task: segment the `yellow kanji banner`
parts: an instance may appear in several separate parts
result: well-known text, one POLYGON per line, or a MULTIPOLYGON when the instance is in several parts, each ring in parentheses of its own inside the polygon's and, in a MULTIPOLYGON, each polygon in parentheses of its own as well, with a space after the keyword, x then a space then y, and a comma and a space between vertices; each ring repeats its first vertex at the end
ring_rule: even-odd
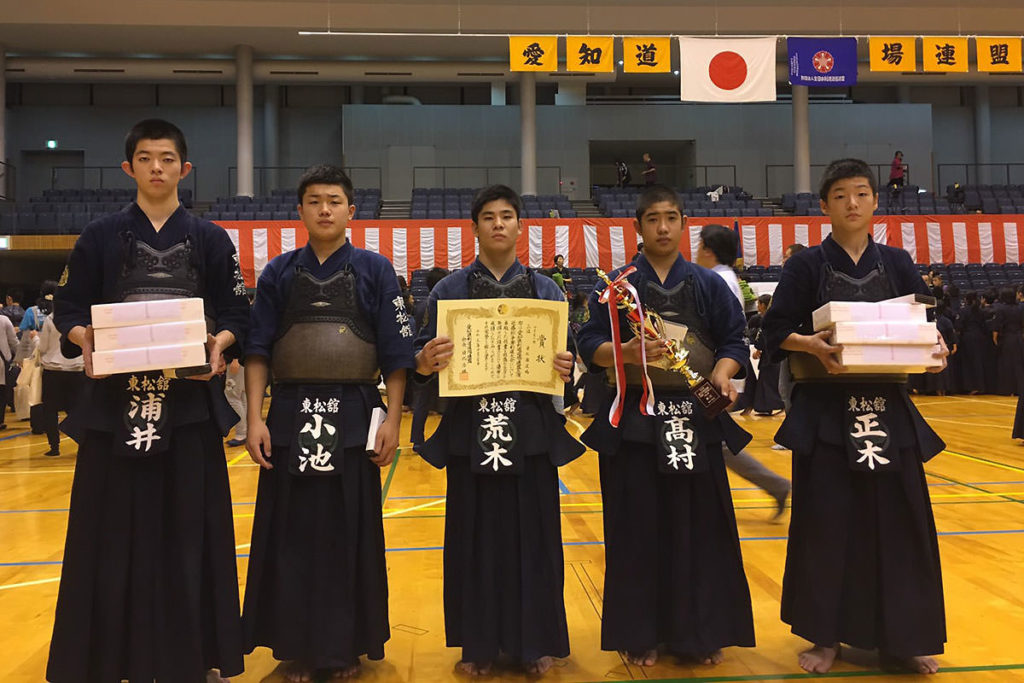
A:
POLYGON ((615 71, 614 54, 614 38, 610 36, 566 36, 566 63, 568 71, 597 72, 611 72, 615 71))
POLYGON ((623 72, 628 73, 668 73, 671 69, 671 37, 624 37, 622 41, 623 53, 623 72))
POLYGON ((968 39, 964 37, 942 36, 924 36, 922 40, 922 59, 924 71, 933 72, 967 72, 969 64, 968 47, 968 39))
POLYGON ((917 70, 916 63, 916 38, 911 36, 897 36, 895 37, 873 37, 869 38, 870 64, 870 71, 876 71, 912 72, 917 70))
POLYGON ((1022 43, 1020 37, 977 37, 976 41, 977 55, 977 67, 979 72, 1022 72, 1022 43))
POLYGON ((510 71, 529 71, 556 72, 558 68, 557 37, 553 36, 509 36, 510 71))

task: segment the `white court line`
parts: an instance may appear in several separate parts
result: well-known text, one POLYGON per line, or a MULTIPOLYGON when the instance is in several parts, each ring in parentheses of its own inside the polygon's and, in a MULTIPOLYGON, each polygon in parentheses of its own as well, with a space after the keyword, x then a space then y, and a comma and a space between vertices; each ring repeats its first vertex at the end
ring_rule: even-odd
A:
POLYGON ((1004 424, 1000 425, 972 422, 966 422, 934 417, 926 417, 926 421, 933 421, 948 422, 950 423, 971 426, 985 427, 1006 430, 1008 426, 1004 424))
POLYGON ((60 580, 60 577, 50 578, 26 582, 10 584, 0 585, 0 590, 3 590, 30 586, 56 582, 60 580))

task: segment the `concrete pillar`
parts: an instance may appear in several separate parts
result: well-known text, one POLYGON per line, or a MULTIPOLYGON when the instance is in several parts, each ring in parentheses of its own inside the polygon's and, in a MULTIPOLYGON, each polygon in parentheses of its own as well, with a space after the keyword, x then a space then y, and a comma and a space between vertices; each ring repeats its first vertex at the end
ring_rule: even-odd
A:
POLYGON ((236 113, 237 145, 237 184, 236 195, 254 196, 254 180, 253 87, 253 48, 247 45, 238 45, 235 52, 236 62, 236 113))
POLYGON ((793 157, 794 192, 811 192, 811 186, 808 87, 795 85, 792 88, 793 157))
POLYGON ((537 195, 536 140, 536 83, 535 74, 531 72, 522 72, 520 76, 520 112, 521 134, 521 194, 537 195))
POLYGON ((558 88, 555 98, 555 105, 571 105, 584 106, 586 103, 586 83, 575 81, 559 81, 558 88))
MULTIPOLYGON (((0 43, 0 162, 6 163, 6 119, 5 115, 6 107, 6 54, 4 45, 0 43)), ((0 197, 7 197, 9 187, 8 176, 9 168, 3 165, 0 169, 0 197)))
POLYGON ((506 105, 506 85, 504 81, 495 81, 491 83, 491 106, 502 106, 506 105))
POLYGON ((266 186, 264 189, 268 194, 271 190, 278 189, 279 175, 275 167, 280 166, 279 155, 279 126, 278 122, 279 108, 279 89, 277 85, 265 84, 264 89, 264 100, 263 113, 264 117, 263 130, 264 166, 268 168, 264 170, 266 186))
POLYGON ((898 103, 903 104, 911 104, 911 97, 910 86, 906 84, 902 84, 898 86, 898 103))
POLYGON ((354 84, 350 86, 350 104, 364 104, 365 98, 365 93, 364 86, 354 84))
POLYGON ((989 85, 977 85, 975 89, 975 160, 978 165, 977 184, 988 184, 992 183, 991 167, 983 165, 992 163, 991 140, 991 114, 989 85))

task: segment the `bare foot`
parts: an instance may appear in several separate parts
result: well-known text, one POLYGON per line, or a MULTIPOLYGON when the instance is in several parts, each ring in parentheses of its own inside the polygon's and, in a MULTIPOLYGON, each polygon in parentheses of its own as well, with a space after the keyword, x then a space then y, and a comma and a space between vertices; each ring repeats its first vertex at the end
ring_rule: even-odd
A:
POLYGON ((724 655, 720 649, 699 658, 703 665, 716 665, 721 664, 724 660, 724 655))
POLYGON ((544 656, 526 664, 526 669, 528 674, 536 676, 542 676, 552 667, 555 661, 553 657, 549 656, 544 656))
POLYGON ((658 649, 652 649, 644 652, 627 652, 626 656, 631 663, 641 666, 651 666, 655 665, 658 659, 658 649))
POLYGON ((921 674, 932 674, 937 673, 939 669, 939 665, 936 659, 930 656, 914 656, 905 658, 884 654, 880 654, 880 664, 883 669, 892 669, 906 671, 921 674))
POLYGON ((313 679, 313 674, 312 670, 295 662, 290 662, 287 667, 284 674, 285 680, 291 683, 311 683, 313 679))
POLYGON ((810 673, 828 673, 839 653, 839 646, 837 644, 833 646, 823 646, 817 645, 800 653, 798 660, 800 667, 810 673))
POLYGON ((206 679, 206 683, 230 683, 229 679, 221 677, 219 671, 216 669, 212 669, 207 672, 206 679))
POLYGON ((491 673, 492 663, 481 663, 462 661, 458 661, 455 666, 455 671, 461 674, 474 677, 488 676, 491 673))
POLYGON ((358 676, 360 672, 360 665, 357 663, 348 667, 336 668, 329 670, 327 678, 332 681, 337 680, 349 679, 358 676))

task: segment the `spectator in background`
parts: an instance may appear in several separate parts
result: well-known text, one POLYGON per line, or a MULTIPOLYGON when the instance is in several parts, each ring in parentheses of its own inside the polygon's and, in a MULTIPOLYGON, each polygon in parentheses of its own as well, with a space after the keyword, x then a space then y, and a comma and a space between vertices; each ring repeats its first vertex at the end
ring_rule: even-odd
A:
POLYGON ((15 351, 18 342, 11 319, 5 315, 0 315, 0 430, 6 429, 4 415, 10 398, 13 394, 14 380, 14 374, 11 370, 15 351))
POLYGON ((58 284, 53 281, 46 281, 42 284, 39 311, 45 314, 42 328, 39 333, 39 344, 38 349, 42 371, 42 392, 41 417, 42 427, 48 441, 49 449, 44 455, 49 456, 60 456, 60 435, 58 427, 58 411, 70 412, 77 403, 85 383, 84 362, 82 356, 70 359, 61 354, 60 335, 55 326, 51 315, 53 303, 52 299, 58 284))
POLYGON ((996 348, 996 393, 1003 395, 1024 395, 1024 335, 1024 309, 1016 302, 1015 289, 1005 288, 1000 291, 998 302, 993 306, 994 314, 992 325, 992 338, 996 348))
POLYGON ((0 310, 0 315, 3 315, 10 319, 14 327, 19 327, 25 312, 20 303, 21 299, 23 298, 23 294, 21 290, 12 288, 8 290, 5 300, 5 305, 0 310))
POLYGON ((225 396, 230 406, 239 417, 239 421, 235 424, 235 436, 226 442, 226 446, 233 447, 244 446, 247 438, 247 399, 245 391, 244 370, 237 359, 232 359, 225 374, 225 396))
POLYGON ((957 321, 956 328, 959 341, 959 359, 960 369, 959 386, 970 395, 986 393, 988 386, 986 366, 986 360, 993 355, 994 347, 990 336, 987 331, 985 314, 979 302, 976 292, 967 292, 964 297, 960 316, 957 321))
POLYGON ((905 166, 903 163, 903 155, 902 151, 896 151, 893 159, 891 165, 890 175, 888 184, 894 195, 898 195, 904 186, 905 174, 905 166))
POLYGON ((631 181, 631 173, 627 164, 619 158, 615 163, 617 179, 617 186, 621 188, 627 186, 631 181))
POLYGON ((564 293, 568 284, 573 283, 564 265, 564 256, 560 254, 556 254, 554 258, 554 265, 547 274, 561 287, 564 293))
POLYGON ((653 162, 650 154, 645 152, 642 157, 645 165, 645 170, 643 171, 644 183, 647 186, 651 186, 657 184, 657 170, 653 162))

